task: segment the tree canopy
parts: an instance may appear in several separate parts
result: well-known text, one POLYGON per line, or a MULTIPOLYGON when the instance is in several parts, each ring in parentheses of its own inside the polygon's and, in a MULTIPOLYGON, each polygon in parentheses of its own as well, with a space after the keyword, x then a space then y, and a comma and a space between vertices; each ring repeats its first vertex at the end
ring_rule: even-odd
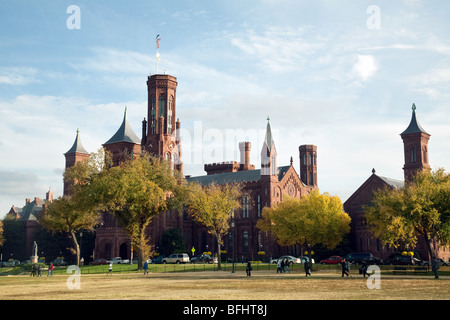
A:
POLYGON ((350 217, 343 210, 342 203, 338 197, 327 194, 321 194, 316 190, 305 196, 299 199, 287 197, 286 199, 272 208, 265 207, 262 212, 262 218, 257 222, 257 227, 264 231, 271 231, 277 238, 278 243, 283 246, 287 246, 296 244, 313 246, 320 243, 330 249, 332 249, 340 243, 344 235, 350 231, 350 217))
POLYGON ((99 176, 103 170, 105 156, 102 150, 97 153, 92 153, 89 159, 77 163, 64 171, 64 180, 68 188, 68 194, 52 201, 38 219, 41 224, 47 229, 54 232, 61 232, 68 233, 72 240, 73 246, 71 250, 76 256, 76 264, 79 265, 80 255, 80 249, 76 237, 76 233, 81 230, 91 230, 99 223, 99 216, 95 197, 93 197, 89 188, 99 176))
POLYGON ((375 237, 379 238, 383 243, 396 247, 404 245, 410 245, 414 247, 417 243, 420 236, 425 240, 430 258, 435 257, 430 243, 434 239, 444 246, 448 246, 450 242, 450 176, 442 168, 435 171, 425 171, 417 173, 412 182, 406 184, 404 188, 398 189, 387 188, 376 191, 372 202, 364 208, 367 220, 375 237))
POLYGON ((240 207, 242 203, 238 200, 242 197, 242 188, 240 184, 217 185, 213 184, 203 187, 194 183, 189 185, 189 197, 187 201, 188 211, 194 220, 205 225, 209 233, 216 238, 218 251, 218 268, 220 271, 221 265, 221 256, 220 247, 223 236, 229 231, 232 212, 240 207))
POLYGON ((102 209, 114 215, 131 239, 131 244, 138 254, 139 268, 142 268, 143 261, 151 255, 152 250, 149 237, 146 229, 155 216, 172 208, 178 208, 178 202, 174 200, 181 185, 181 182, 176 172, 173 172, 167 162, 144 154, 137 158, 122 162, 119 166, 113 167, 103 171, 101 176, 92 186, 91 193, 95 195, 102 209))

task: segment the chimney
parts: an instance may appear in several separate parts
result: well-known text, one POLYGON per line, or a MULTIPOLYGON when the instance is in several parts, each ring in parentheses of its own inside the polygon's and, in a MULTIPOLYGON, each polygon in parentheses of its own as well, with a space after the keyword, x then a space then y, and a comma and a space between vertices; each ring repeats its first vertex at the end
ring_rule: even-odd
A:
POLYGON ((37 206, 39 206, 39 197, 35 197, 34 199, 36 207, 37 206))
POLYGON ((141 145, 144 146, 146 145, 147 135, 147 122, 145 118, 144 119, 142 122, 142 132, 141 145))
POLYGON ((239 142, 240 156, 240 170, 243 171, 250 170, 254 169, 254 166, 250 164, 250 157, 251 143, 249 142, 241 142, 240 144, 239 142))
POLYGON ((30 203, 30 198, 26 198, 25 201, 26 199, 26 205, 30 203))
POLYGON ((48 202, 52 202, 53 200, 53 195, 54 197, 52 190, 51 192, 51 188, 49 188, 49 190, 46 194, 46 201, 48 202))

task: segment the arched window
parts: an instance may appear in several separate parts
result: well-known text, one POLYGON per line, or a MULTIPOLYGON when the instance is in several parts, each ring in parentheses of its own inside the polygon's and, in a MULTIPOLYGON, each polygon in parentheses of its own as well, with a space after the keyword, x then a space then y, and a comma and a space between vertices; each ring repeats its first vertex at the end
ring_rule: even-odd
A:
POLYGON ((248 218, 249 216, 249 201, 248 196, 244 196, 242 199, 242 206, 243 214, 243 218, 248 218))
POLYGON ((151 134, 155 134, 156 132, 156 98, 153 96, 152 95, 151 102, 151 119, 150 130, 151 134))
POLYGON ((414 163, 417 161, 417 157, 416 150, 414 147, 411 147, 410 152, 411 158, 411 162, 414 163))
POLYGON ((243 234, 243 253, 247 253, 248 251, 248 246, 249 242, 248 235, 248 231, 244 231, 243 234))
POLYGON ((159 97, 159 117, 165 117, 166 98, 164 94, 161 94, 159 97))
POLYGON ((257 196, 257 217, 261 217, 261 196, 259 193, 257 196))
POLYGON ((228 249, 229 253, 232 253, 234 249, 233 233, 231 232, 229 232, 228 237, 228 249))
POLYGON ((427 152, 427 148, 425 145, 423 148, 423 161, 424 163, 428 163, 427 152))
POLYGON ((169 97, 168 106, 168 132, 171 133, 172 133, 172 127, 173 109, 173 96, 171 96, 169 97))

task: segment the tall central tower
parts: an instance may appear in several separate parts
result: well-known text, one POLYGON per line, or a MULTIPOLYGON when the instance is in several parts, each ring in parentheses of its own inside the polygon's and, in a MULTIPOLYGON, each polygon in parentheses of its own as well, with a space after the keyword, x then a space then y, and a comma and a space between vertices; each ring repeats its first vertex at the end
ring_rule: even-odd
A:
POLYGON ((180 135, 180 122, 176 118, 176 98, 177 80, 174 76, 163 74, 156 74, 148 77, 147 83, 148 95, 148 121, 144 119, 142 127, 142 139, 141 144, 144 150, 155 156, 168 160, 173 168, 182 172, 180 135))

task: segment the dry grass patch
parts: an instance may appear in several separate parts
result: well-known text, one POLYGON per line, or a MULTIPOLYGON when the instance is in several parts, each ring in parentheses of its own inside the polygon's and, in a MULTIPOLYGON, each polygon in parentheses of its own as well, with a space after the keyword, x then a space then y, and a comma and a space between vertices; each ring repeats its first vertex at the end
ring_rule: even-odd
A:
POLYGON ((429 276, 424 277, 416 276, 410 277, 382 276, 381 283, 381 290, 368 290, 366 283, 367 279, 360 276, 354 276, 350 278, 343 278, 333 273, 313 274, 312 278, 306 278, 301 274, 276 274, 272 272, 255 272, 253 276, 248 279, 243 272, 233 273, 220 271, 210 272, 197 272, 161 274, 125 274, 109 276, 103 275, 81 275, 81 289, 68 290, 67 283, 68 276, 59 275, 51 277, 33 278, 26 276, 16 276, 0 277, 0 299, 7 300, 19 299, 24 300, 105 300, 145 299, 156 300, 305 300, 361 300, 432 300, 450 299, 450 278, 446 277, 436 280, 429 276))

